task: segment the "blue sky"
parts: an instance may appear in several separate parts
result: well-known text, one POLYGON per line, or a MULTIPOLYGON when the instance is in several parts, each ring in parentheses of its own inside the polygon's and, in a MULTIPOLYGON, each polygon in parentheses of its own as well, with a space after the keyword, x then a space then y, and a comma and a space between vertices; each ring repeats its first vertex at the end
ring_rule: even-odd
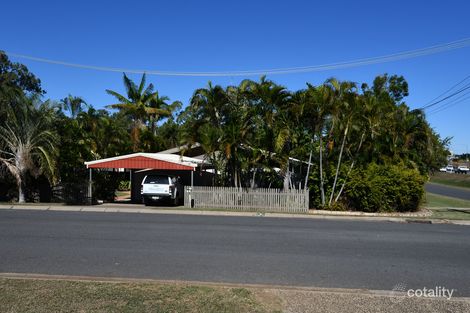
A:
MULTIPOLYGON (((231 71, 316 65, 378 56, 435 45, 470 37, 470 1, 342 1, 245 1, 73 1, 15 1, 2 2, 0 49, 16 53, 80 64, 136 69, 180 71, 231 71)), ((459 81, 470 74, 470 47, 434 55, 388 63, 346 69, 297 74, 267 76, 292 90, 303 88, 306 82, 319 84, 329 77, 360 82, 371 82, 375 76, 384 73, 403 75, 409 81, 410 95, 405 101, 413 108, 422 106, 459 81)), ((114 102, 105 92, 105 88, 123 92, 122 74, 64 67, 11 57, 12 60, 26 64, 42 81, 48 97, 58 100, 69 94, 81 96, 98 108, 114 102)), ((459 154, 470 150, 470 99, 437 113, 428 115, 429 122, 444 137, 453 135, 452 150, 459 154)), ((209 80, 222 85, 238 83, 244 77, 171 77, 149 76, 148 81, 153 83, 162 94, 186 104, 195 89, 206 85, 209 80)), ((130 75, 137 81, 141 75, 130 75)))

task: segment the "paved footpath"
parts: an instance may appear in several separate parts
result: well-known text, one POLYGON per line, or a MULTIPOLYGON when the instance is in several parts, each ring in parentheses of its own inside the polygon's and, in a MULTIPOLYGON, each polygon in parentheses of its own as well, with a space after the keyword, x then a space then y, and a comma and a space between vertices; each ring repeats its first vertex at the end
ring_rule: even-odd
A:
POLYGON ((184 207, 144 207, 143 205, 135 204, 107 203, 107 204, 88 206, 71 206, 53 203, 47 204, 38 204, 32 203, 20 204, 0 203, 0 210, 23 210, 46 211, 85 212, 120 213, 159 214, 217 216, 262 217, 321 219, 359 221, 365 221, 372 222, 376 221, 406 223, 411 223, 420 222, 436 224, 443 224, 470 225, 470 220, 454 220, 430 219, 430 211, 411 213, 372 213, 312 210, 307 214, 277 213, 242 212, 215 210, 198 210, 184 209, 184 207))

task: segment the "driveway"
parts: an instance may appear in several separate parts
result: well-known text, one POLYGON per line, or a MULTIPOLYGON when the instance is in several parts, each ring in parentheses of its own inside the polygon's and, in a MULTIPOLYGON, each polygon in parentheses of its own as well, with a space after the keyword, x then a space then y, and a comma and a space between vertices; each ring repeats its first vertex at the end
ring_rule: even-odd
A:
POLYGON ((444 185, 432 183, 427 183, 425 186, 425 190, 428 192, 444 196, 452 197, 461 199, 466 200, 470 200, 470 189, 455 187, 444 185))

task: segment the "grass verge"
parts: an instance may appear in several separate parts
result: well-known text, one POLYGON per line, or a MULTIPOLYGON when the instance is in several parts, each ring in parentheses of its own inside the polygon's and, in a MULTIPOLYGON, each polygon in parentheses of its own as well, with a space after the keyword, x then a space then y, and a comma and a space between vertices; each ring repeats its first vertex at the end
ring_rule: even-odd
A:
POLYGON ((431 218, 436 219, 457 220, 470 220, 470 211, 466 211, 460 210, 453 208, 430 208, 433 214, 432 214, 431 218))
POLYGON ((470 210, 460 210, 463 208, 470 208, 470 201, 463 200, 455 198, 438 195, 437 194, 427 193, 426 196, 426 205, 432 212, 431 218, 438 219, 470 220, 470 210))
POLYGON ((430 177, 430 182, 440 184, 451 186, 461 187, 466 188, 470 188, 470 175, 461 174, 449 173, 445 173, 439 172, 437 173, 436 173, 430 177))
POLYGON ((2 278, 0 282, 0 307, 2 312, 33 312, 37 313, 46 312, 176 312, 225 312, 229 313, 248 312, 281 312, 271 304, 264 303, 250 290, 243 288, 235 288, 213 287, 178 284, 136 283, 125 283, 57 280, 14 279, 2 278))
POLYGON ((456 198, 439 195, 431 193, 426 193, 426 206, 429 207, 441 207, 462 208, 470 208, 470 201, 456 198))

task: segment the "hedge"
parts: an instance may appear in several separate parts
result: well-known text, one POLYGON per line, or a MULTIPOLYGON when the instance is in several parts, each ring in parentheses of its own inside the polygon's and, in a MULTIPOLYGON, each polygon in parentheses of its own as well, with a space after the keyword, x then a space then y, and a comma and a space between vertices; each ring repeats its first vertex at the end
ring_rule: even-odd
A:
POLYGON ((400 165, 378 165, 373 163, 368 165, 365 169, 356 169, 350 177, 346 186, 343 201, 347 208, 351 210, 369 212, 402 212, 417 211, 423 199, 425 178, 415 169, 410 169, 400 165))

